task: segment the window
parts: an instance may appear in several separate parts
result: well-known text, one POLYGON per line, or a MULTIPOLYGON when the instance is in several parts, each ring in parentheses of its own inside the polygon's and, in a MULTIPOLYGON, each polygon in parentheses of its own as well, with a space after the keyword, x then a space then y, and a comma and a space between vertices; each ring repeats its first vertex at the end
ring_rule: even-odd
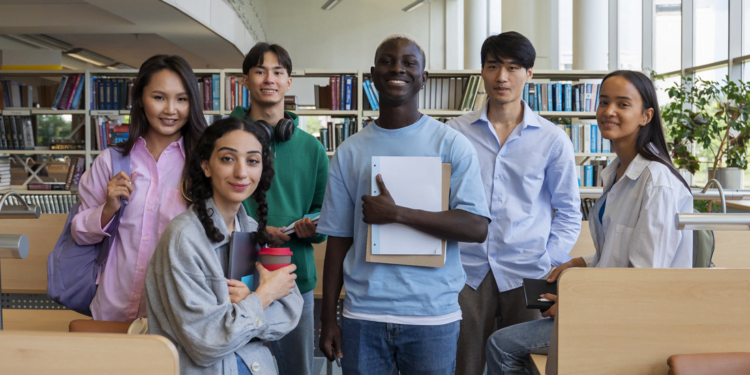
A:
POLYGON ((657 99, 660 106, 664 106, 666 104, 671 101, 668 95, 667 90, 671 87, 680 82, 680 76, 672 76, 674 77, 667 78, 663 80, 655 80, 654 84, 657 94, 657 99))
POLYGON ((573 27, 572 23, 573 15, 573 11, 572 0, 560 0, 558 4, 559 9, 558 12, 559 36, 559 70, 572 70, 573 50, 573 27))
POLYGON ((489 0, 488 4, 489 10, 488 15, 488 19, 489 35, 493 35, 500 34, 502 31, 501 23, 502 19, 502 0, 489 0))
POLYGON ((629 0, 627 1, 618 1, 618 37, 619 69, 638 70, 642 70, 642 0, 629 0))
POLYGON ((654 35, 654 70, 658 73, 664 73, 681 69, 681 23, 682 19, 681 12, 681 4, 679 0, 655 0, 654 35))
POLYGON ((726 65, 718 68, 695 72, 695 77, 704 80, 708 80, 716 82, 722 82, 725 80, 728 73, 728 69, 726 65))
POLYGON ((728 0, 695 0, 695 7, 694 36, 694 65, 696 66, 728 59, 728 38, 729 34, 728 25, 728 0))

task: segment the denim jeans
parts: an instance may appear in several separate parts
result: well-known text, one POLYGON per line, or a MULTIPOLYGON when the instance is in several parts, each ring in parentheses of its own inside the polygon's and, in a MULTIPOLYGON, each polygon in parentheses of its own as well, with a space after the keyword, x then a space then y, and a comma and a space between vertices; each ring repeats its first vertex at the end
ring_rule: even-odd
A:
POLYGON ((299 322, 296 328, 279 340, 269 343, 276 361, 280 375, 312 375, 313 371, 314 341, 314 293, 312 290, 302 294, 304 303, 303 308, 299 322))
POLYGON ((554 321, 549 318, 517 324, 497 331, 491 335, 487 342, 486 349, 488 375, 504 375, 529 374, 527 367, 530 363, 530 354, 547 354, 549 347, 554 321))
POLYGON ((342 333, 342 373, 349 375, 453 375, 455 371, 457 342, 460 326, 459 321, 441 325, 410 325, 383 323, 343 318, 342 333))

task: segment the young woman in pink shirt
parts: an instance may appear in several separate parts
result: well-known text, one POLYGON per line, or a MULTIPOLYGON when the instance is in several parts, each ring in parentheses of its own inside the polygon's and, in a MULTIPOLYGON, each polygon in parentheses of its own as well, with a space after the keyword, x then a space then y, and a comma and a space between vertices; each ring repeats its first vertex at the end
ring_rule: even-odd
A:
POLYGON ((130 156, 130 177, 123 172, 112 177, 111 147, 97 157, 92 166, 82 177, 79 187, 81 210, 72 221, 72 235, 78 244, 93 244, 104 240, 105 232, 121 205, 121 198, 129 201, 120 219, 119 227, 105 266, 98 276, 98 290, 90 306, 94 320, 129 321, 146 316, 145 298, 142 293, 147 269, 158 240, 172 218, 187 210, 187 204, 180 192, 180 182, 185 163, 207 125, 202 112, 202 99, 193 70, 185 60, 178 56, 156 55, 143 63, 134 84, 129 139, 118 147, 124 156, 130 156))

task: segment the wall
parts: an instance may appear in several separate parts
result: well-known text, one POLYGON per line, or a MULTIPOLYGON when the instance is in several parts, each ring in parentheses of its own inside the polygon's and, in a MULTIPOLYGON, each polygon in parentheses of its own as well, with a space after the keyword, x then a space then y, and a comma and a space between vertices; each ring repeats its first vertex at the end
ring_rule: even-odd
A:
POLYGON ((265 15, 263 23, 268 35, 268 42, 281 44, 289 51, 294 62, 294 68, 307 68, 345 70, 369 70, 373 63, 375 49, 384 38, 395 33, 408 33, 416 39, 425 51, 427 58, 428 69, 445 69, 445 0, 435 0, 408 13, 400 10, 411 2, 407 0, 343 0, 330 11, 320 9, 326 0, 275 0, 265 2, 263 6, 265 15))

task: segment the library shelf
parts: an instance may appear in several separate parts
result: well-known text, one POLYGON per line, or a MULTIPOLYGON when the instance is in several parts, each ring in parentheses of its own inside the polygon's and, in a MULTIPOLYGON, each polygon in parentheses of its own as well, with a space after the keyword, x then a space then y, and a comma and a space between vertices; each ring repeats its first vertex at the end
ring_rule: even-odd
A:
MULTIPOLYGON (((472 112, 470 111, 453 110, 427 109, 419 109, 420 112, 424 114, 429 116, 442 117, 454 117, 463 115, 472 112)), ((379 111, 363 111, 363 117, 379 117, 379 111)))
POLYGON ((26 186, 18 185, 14 185, 9 188, 4 189, 0 190, 0 195, 10 192, 17 193, 21 195, 76 195, 79 193, 77 191, 65 190, 27 190, 26 186))
POLYGON ((342 110, 335 110, 319 109, 311 110, 308 109, 304 110, 297 110, 291 111, 300 116, 357 116, 360 112, 356 110, 348 110, 350 111, 342 110))
POLYGON ((84 155, 86 150, 42 150, 36 149, 34 150, 0 150, 0 155, 4 154, 13 155, 84 155))
POLYGON ((11 107, 0 110, 1 116, 19 116, 42 115, 85 115, 87 110, 61 110, 49 108, 30 108, 14 107, 11 107))
POLYGON ((584 112, 580 111, 576 112, 570 111, 535 111, 539 116, 546 117, 581 117, 596 118, 596 112, 584 112))

